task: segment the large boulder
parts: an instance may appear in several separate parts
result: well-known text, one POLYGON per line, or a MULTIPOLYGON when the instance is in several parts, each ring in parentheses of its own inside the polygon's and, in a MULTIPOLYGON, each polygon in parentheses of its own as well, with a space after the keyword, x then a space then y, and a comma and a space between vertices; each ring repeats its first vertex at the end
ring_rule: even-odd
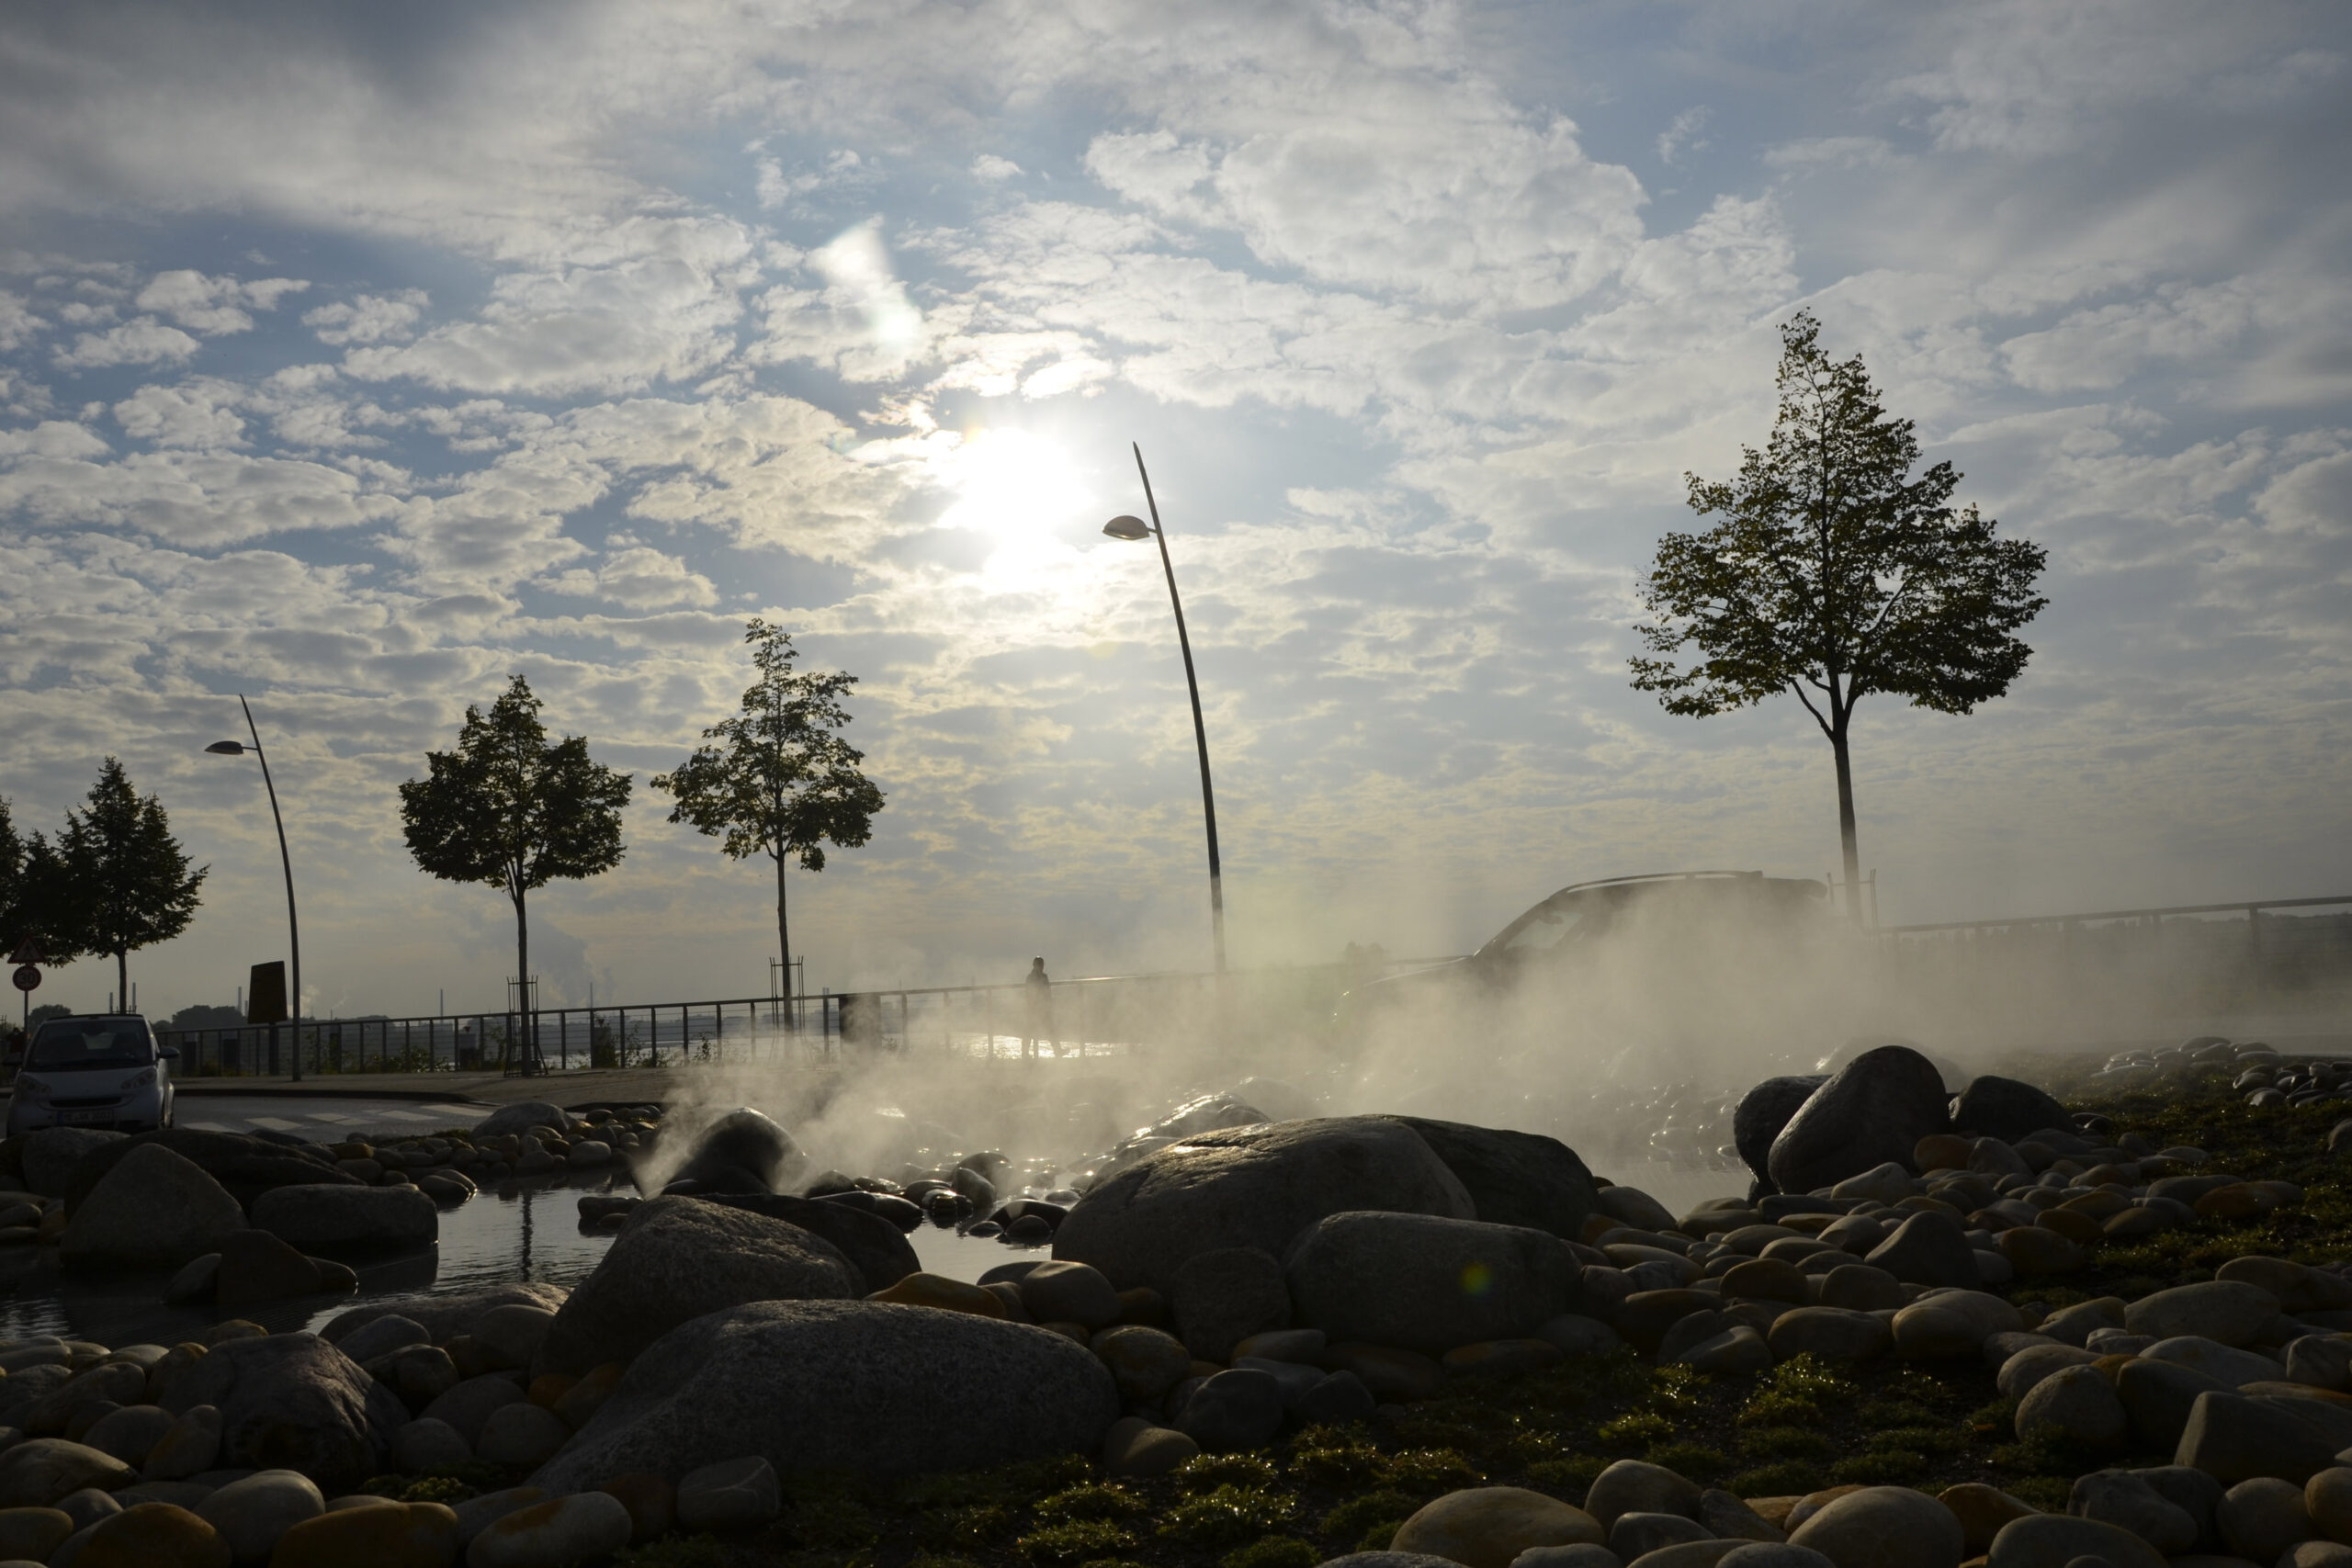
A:
POLYGON ((1768 1178, 1784 1192, 1810 1192, 1891 1161, 1906 1167, 1920 1138, 1948 1130, 1947 1098, 1940 1073, 1926 1056, 1906 1046, 1886 1045, 1863 1053, 1813 1093, 1774 1139, 1767 1159, 1768 1178))
POLYGON ((1285 1261, 1284 1277, 1298 1323, 1323 1330, 1330 1342, 1365 1342, 1439 1354, 1464 1344, 1531 1337, 1541 1325, 1580 1303, 1577 1265, 1560 1239, 1547 1231, 1419 1214, 1356 1212, 1327 1216, 1303 1231, 1285 1261))
POLYGON ((263 1193, 277 1187, 304 1184, 361 1186, 358 1178, 340 1169, 327 1151, 293 1147, 248 1134, 177 1127, 140 1134, 97 1149, 74 1167, 62 1195, 71 1214, 104 1176, 134 1148, 156 1143, 201 1168, 249 1210, 263 1193))
POLYGON ((680 1324, 729 1307, 754 1302, 853 1299, 865 1293, 859 1271, 830 1242, 786 1222, 688 1197, 662 1197, 639 1204, 590 1276, 577 1286, 556 1314, 535 1364, 540 1371, 583 1372, 605 1362, 628 1360, 680 1324))
POLYGON ((228 1340, 215 1347, 170 1382, 160 1399, 164 1409, 179 1416, 203 1404, 219 1410, 220 1466, 236 1468, 297 1470, 332 1495, 380 1472, 394 1432, 410 1418, 397 1396, 330 1344, 314 1334, 301 1332, 228 1340))
POLYGON ((710 1193, 704 1201, 746 1211, 797 1226, 831 1243, 851 1264, 864 1280, 864 1295, 883 1290, 921 1269, 920 1259, 899 1227, 876 1213, 831 1201, 820 1201, 778 1194, 710 1193))
POLYGON ((783 1475, 832 1469, 871 1477, 929 1471, 972 1470, 1055 1453, 1093 1451, 1121 1410, 1110 1371, 1082 1346, 1050 1330, 967 1314, 865 1302, 770 1301, 703 1315, 675 1328, 648 1348, 570 1444, 530 1479, 553 1495, 594 1487, 616 1475, 651 1472, 674 1480, 707 1464, 758 1454, 783 1475))
POLYGON ((398 1317, 419 1325, 424 1330, 424 1343, 439 1344, 461 1334, 470 1334, 473 1323, 492 1309, 512 1305, 532 1306, 553 1312, 561 1307, 570 1292, 554 1284, 516 1282, 458 1292, 379 1299, 348 1309, 328 1322, 320 1332, 328 1342, 340 1345, 363 1327, 382 1318, 398 1317))
POLYGON ((549 1102, 538 1101, 521 1101, 502 1106, 474 1127, 472 1135, 477 1138, 505 1136, 521 1134, 532 1128, 547 1128, 560 1133, 568 1131, 571 1120, 562 1109, 549 1102))
POLYGON ((2065 1130, 2073 1128, 2071 1115, 2061 1102, 2042 1089, 2019 1080, 1984 1074, 1971 1079, 1953 1105, 1951 1118, 1953 1128, 1965 1135, 1991 1137, 2015 1144, 2030 1133, 2052 1128, 2065 1130))
POLYGON ((1477 1219, 1489 1224, 1541 1229, 1568 1239, 1577 1239, 1596 1201, 1593 1179, 1578 1155, 1556 1139, 1544 1135, 1417 1117, 1396 1116, 1389 1118, 1414 1129, 1460 1182, 1475 1202, 1477 1219))
POLYGON ((333 1258, 413 1251, 434 1245, 438 1236, 438 1209, 432 1199, 415 1188, 404 1185, 376 1187, 305 1184, 274 1188, 261 1194, 251 1209, 254 1226, 273 1234, 306 1253, 333 1258))
POLYGON ((1774 1077, 1761 1081, 1749 1089, 1734 1111, 1733 1128, 1736 1149, 1758 1182, 1772 1190, 1767 1164, 1771 1145, 1813 1093, 1829 1080, 1826 1074, 1774 1077))
POLYGON ((60 1242, 60 1259, 70 1268, 175 1269, 204 1254, 218 1251, 230 1235, 247 1227, 243 1211, 233 1196, 192 1162, 161 1145, 146 1145, 125 1156, 93 1189, 66 1226, 60 1242))
POLYGON ((665 1140, 683 1134, 688 1147, 685 1159, 670 1176, 670 1182, 689 1181, 696 1184, 693 1190, 738 1193, 774 1193, 789 1187, 807 1161, 789 1134, 772 1119, 751 1108, 739 1108, 699 1128, 665 1130, 665 1140))
POLYGON ((74 1173, 86 1157, 108 1146, 125 1143, 125 1135, 118 1132, 92 1128, 51 1127, 26 1134, 18 1149, 18 1158, 28 1189, 44 1197, 67 1197, 74 1173))
POLYGON ((1204 1251, 1253 1247, 1280 1257, 1305 1227, 1332 1213, 1381 1210, 1474 1221, 1478 1211, 1467 1190, 1417 1132, 1393 1118, 1365 1116, 1266 1123, 1187 1135, 1098 1185, 1072 1208, 1055 1235, 1055 1257, 1092 1264, 1122 1289, 1147 1287, 1169 1293, 1184 1261, 1204 1251))

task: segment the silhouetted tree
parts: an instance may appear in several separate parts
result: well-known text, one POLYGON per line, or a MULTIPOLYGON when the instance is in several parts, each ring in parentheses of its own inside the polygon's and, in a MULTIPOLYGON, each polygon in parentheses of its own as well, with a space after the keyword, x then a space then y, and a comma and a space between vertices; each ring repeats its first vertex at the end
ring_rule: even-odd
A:
POLYGON ((1836 363, 1818 346, 1819 322, 1807 311, 1783 325, 1777 418, 1765 452, 1747 447, 1736 479, 1712 482, 1686 474, 1691 510, 1724 520, 1703 534, 1669 534, 1661 540, 1640 599, 1658 619, 1636 629, 1651 654, 1668 655, 1690 646, 1702 657, 1685 668, 1662 658, 1633 658, 1635 688, 1657 693, 1668 713, 1704 717, 1792 691, 1804 705, 1834 748, 1843 864, 1850 908, 1858 908, 1859 865, 1849 740, 1853 707, 1864 696, 1883 692, 1933 711, 1962 714, 2006 692, 2031 654, 2014 634, 2048 603, 2033 590, 2046 553, 2030 541, 1995 538, 1996 522, 1949 503, 1960 476, 1947 460, 1911 477, 1920 452, 1911 422, 1888 416, 1859 355, 1836 363))
POLYGON ((631 792, 630 776, 592 761, 583 737, 569 737, 550 743, 538 716, 541 704, 519 673, 486 714, 469 705, 454 751, 427 753, 427 776, 399 786, 406 842, 418 865, 439 879, 503 886, 513 903, 517 925, 517 974, 526 985, 529 978, 526 894, 555 879, 583 879, 613 868, 624 855, 621 811, 631 792))
POLYGON ((764 852, 775 863, 778 932, 787 999, 791 985, 786 878, 786 860, 796 857, 806 871, 822 872, 825 842, 842 848, 862 846, 870 840, 872 814, 884 807, 884 794, 858 770, 864 755, 832 732, 851 721, 840 699, 857 680, 845 672, 796 671, 790 634, 754 617, 745 632, 760 678, 742 696, 739 713, 703 731, 707 742, 672 773, 652 777, 651 785, 673 794, 677 803, 668 820, 688 823, 706 835, 723 836, 723 852, 739 860, 764 852))
POLYGON ((53 851, 37 834, 26 851, 21 879, 31 933, 52 963, 81 956, 112 956, 118 966, 118 1006, 129 1008, 128 953, 182 934, 200 904, 199 890, 209 867, 189 868, 187 858, 169 830, 167 816, 156 795, 139 796, 118 759, 107 757, 83 810, 72 810, 53 851))

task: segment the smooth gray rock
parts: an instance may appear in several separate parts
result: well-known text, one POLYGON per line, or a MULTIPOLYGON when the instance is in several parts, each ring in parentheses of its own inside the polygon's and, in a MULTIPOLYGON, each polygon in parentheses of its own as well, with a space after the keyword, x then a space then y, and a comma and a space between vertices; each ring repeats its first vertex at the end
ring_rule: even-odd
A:
POLYGON ((322 1337, 307 1332, 229 1340, 213 1348, 173 1382, 161 1397, 164 1408, 179 1415, 200 1405, 214 1405, 220 1414, 220 1461, 232 1467, 298 1469, 329 1490, 343 1490, 379 1472, 392 1435, 409 1417, 397 1397, 322 1337))
POLYGON ((2225 1492, 2220 1481, 2190 1466, 2166 1465, 2144 1468, 2132 1472, 2163 1497, 2189 1517, 2198 1530, 2196 1551, 2220 1551, 2220 1540, 2214 1514, 2225 1492))
POLYGON ((2069 1366, 2089 1365, 2098 1359, 2094 1353, 2067 1345, 2047 1344, 2023 1348, 2003 1359, 1996 1375, 1996 1387, 2004 1398, 2019 1401, 2039 1382, 2069 1366))
POLYGON ((514 1469, 533 1468, 552 1458, 571 1435, 570 1427, 551 1411, 526 1401, 504 1405, 490 1413, 473 1446, 477 1456, 485 1462, 514 1469))
POLYGON ((1435 1353, 1480 1341, 1532 1337, 1544 1323, 1582 1303, 1581 1285, 1572 1256, 1558 1237, 1546 1231, 1413 1213, 1351 1212, 1326 1216, 1303 1230, 1284 1263, 1284 1278, 1298 1322, 1324 1330, 1333 1343, 1359 1341, 1435 1353))
POLYGON ((1995 1537, 1987 1555, 1987 1568, 2066 1568, 2079 1558, 2104 1562, 2113 1568, 2166 1568, 2164 1555, 2132 1533, 2103 1521, 2061 1515, 2038 1515, 2009 1521, 1995 1537))
POLYGON ((797 1181, 808 1161, 785 1128, 760 1111, 746 1107, 735 1109, 701 1126, 664 1124, 664 1142, 684 1147, 685 1157, 668 1178, 669 1182, 692 1181, 707 1191, 743 1193, 785 1192, 797 1181))
POLYGON ((332 1341, 351 1359, 363 1365, 378 1358, 410 1345, 432 1343, 433 1337, 425 1327, 413 1319, 396 1314, 388 1314, 366 1324, 338 1340, 332 1341))
POLYGON ((1280 1257, 1305 1227, 1332 1213, 1375 1210, 1473 1220, 1477 1211, 1467 1190, 1422 1138, 1404 1123, 1381 1117, 1343 1117, 1259 1124, 1190 1135, 1148 1156, 1094 1188, 1072 1208, 1055 1235, 1055 1257, 1092 1264, 1122 1289, 1147 1286, 1171 1293, 1184 1262, 1203 1252, 1249 1246, 1280 1257))
POLYGON ((2120 1399, 2104 1373, 2087 1365, 2063 1368, 2037 1383, 2018 1403, 2015 1419, 2016 1435, 2024 1442, 2049 1436, 2059 1436, 2089 1449, 2118 1449, 2124 1445, 2130 1431, 2130 1420, 2120 1399))
POLYGON ((2041 1129, 2071 1127, 2071 1113, 2053 1097, 2035 1086, 2015 1079, 1984 1074, 1972 1079, 1955 1101, 1951 1113, 1952 1127, 1964 1135, 1994 1137, 2013 1144, 2041 1129))
POLYGON ((72 1175, 84 1158, 107 1145, 124 1141, 125 1134, 91 1128, 54 1127, 26 1134, 20 1156, 27 1189, 41 1197, 66 1198, 72 1175))
POLYGON ((347 1258, 418 1250, 431 1246, 438 1237, 438 1207, 430 1197, 411 1185, 367 1187, 307 1184, 277 1187, 258 1196, 253 1207, 253 1224, 308 1255, 347 1258))
POLYGON ((1783 1191, 1806 1193, 1891 1160, 1908 1166, 1914 1147, 1922 1136, 1949 1130, 1946 1093, 1940 1073, 1923 1055, 1908 1047, 1888 1044, 1861 1054, 1810 1096, 1775 1139, 1767 1160, 1770 1179, 1783 1191))
POLYGON ((1888 1272, 1905 1283, 1974 1290, 1983 1280, 1974 1252, 1961 1226, 1944 1213, 1928 1211, 1913 1213, 1866 1256, 1867 1265, 1888 1272))
POLYGON ((1177 1269, 1170 1302, 1178 1334, 1194 1357, 1221 1363, 1227 1361, 1240 1340, 1265 1332, 1286 1329, 1292 1322, 1292 1306, 1280 1261, 1271 1253, 1259 1247, 1232 1247, 1197 1253, 1177 1269))
POLYGON ((452 1428, 469 1448, 477 1444, 491 1416, 500 1409, 526 1401, 524 1387, 512 1376, 503 1373, 488 1373, 461 1381, 424 1406, 417 1419, 442 1423, 452 1428))
POLYGON ((433 1418, 419 1418, 398 1427, 391 1441, 390 1459, 394 1469, 404 1473, 417 1473, 443 1466, 465 1462, 475 1457, 471 1445, 447 1422, 433 1418))
POLYGON ((568 1492, 631 1472, 656 1472, 673 1478, 718 1461, 760 1453, 783 1475, 832 1468, 871 1476, 980 1468, 1052 1453, 1092 1451, 1121 1410, 1112 1374, 1084 1348, 1052 1331, 964 1314, 858 1301, 768 1301, 713 1313, 674 1328, 639 1355, 616 1390, 565 1450, 531 1479, 551 1492, 568 1492))
POLYGON ((317 1146, 293 1147, 248 1134, 192 1128, 175 1127, 131 1135, 106 1145, 73 1167, 63 1195, 69 1214, 76 1210, 87 1194, 131 1149, 152 1144, 166 1147, 204 1169, 248 1211, 262 1193, 279 1186, 300 1184, 362 1185, 357 1178, 338 1168, 330 1156, 317 1146))
POLYGON ((1900 1486, 1868 1486, 1831 1500, 1790 1533, 1790 1544, 1812 1548, 1839 1564, 1867 1565, 1903 1563, 1907 1568, 1957 1568, 1965 1553, 1965 1534, 1955 1514, 1928 1494, 1900 1486))
POLYGON ((1574 1241, 1597 1203, 1592 1176, 1579 1156, 1558 1140, 1541 1134, 1408 1116, 1392 1117, 1418 1134, 1462 1184, 1476 1206, 1475 1217, 1484 1223, 1537 1228, 1574 1241))
POLYGON ((1704 1494, 1700 1486, 1673 1471, 1643 1461, 1623 1460, 1609 1465, 1591 1484, 1581 1506, 1608 1530, 1621 1515, 1636 1512, 1670 1513, 1696 1519, 1704 1494))
POLYGON ((2223 1388, 2219 1382, 2199 1371, 2177 1364, 2135 1358, 2119 1369, 2116 1384, 2118 1394, 2125 1407, 2136 1442, 2145 1451, 2171 1451, 2176 1448, 2197 1399, 2203 1393, 2223 1388))
POLYGON ((2074 1484, 2068 1506, 2070 1515, 2110 1523, 2137 1536, 2169 1558, 2193 1551, 2201 1534, 2198 1519, 2162 1495, 2138 1472, 2110 1469, 2082 1475, 2074 1484))
POLYGON ((2246 1480, 2230 1487, 2216 1509, 2216 1523, 2224 1543, 2240 1556, 2265 1562, 2276 1562, 2290 1549, 2316 1534, 2305 1507, 2302 1485, 2267 1477, 2246 1480))
POLYGON ((135 1467, 144 1465, 148 1455, 178 1418, 155 1404, 131 1404, 104 1414, 83 1433, 81 1442, 135 1467))
POLYGON ((638 1206, 590 1276, 575 1288, 558 1312, 535 1364, 536 1371, 583 1372, 607 1361, 626 1361, 680 1325, 724 1308, 762 1301, 847 1300, 860 1296, 861 1278, 841 1253, 820 1238, 786 1223, 685 1197, 661 1197, 638 1206))
POLYGON ((1751 1543, 1738 1547, 1717 1561, 1716 1568, 1838 1568, 1831 1559, 1810 1548, 1783 1543, 1751 1543))
POLYGON ((534 1127, 542 1127, 560 1132, 568 1132, 571 1119, 560 1107, 542 1101, 522 1101, 503 1105, 474 1126, 473 1134, 477 1139, 516 1134, 534 1127))
POLYGON ((137 1480, 136 1472, 119 1460, 82 1444, 53 1438, 36 1438, 18 1442, 0 1452, 0 1508, 53 1506, 58 1500, 90 1486, 114 1491, 137 1480))
POLYGON ((682 1477, 677 1483, 675 1511, 679 1526, 686 1531, 725 1531, 757 1529, 773 1521, 782 1510, 781 1483, 774 1468, 762 1457, 751 1456, 703 1467, 682 1477))
POLYGON ((96 1185, 67 1224, 59 1245, 60 1262, 72 1269, 177 1269, 202 1255, 220 1251, 229 1236, 245 1228, 243 1212, 232 1196, 193 1163, 159 1145, 150 1145, 132 1150, 96 1185))
POLYGON ((1372 1420, 1376 1412, 1377 1401, 1365 1382, 1352 1371, 1342 1370, 1324 1375, 1295 1402, 1294 1412, 1303 1423, 1340 1424, 1372 1420))
POLYGON ((1711 1531, 1695 1520, 1670 1513, 1631 1512, 1620 1515, 1610 1528, 1609 1547, 1622 1559, 1632 1562, 1669 1546, 1714 1539, 1711 1531))
POLYGON ((194 1511, 221 1535, 237 1562, 266 1562, 280 1537, 291 1526, 323 1513, 326 1503, 318 1486, 307 1476, 289 1469, 266 1469, 225 1485, 209 1495, 194 1511))
POLYGON ((340 1347, 361 1328, 386 1317, 400 1317, 423 1325, 430 1343, 444 1343, 460 1334, 469 1333, 476 1318, 499 1306, 526 1303, 555 1311, 568 1299, 569 1290, 555 1284, 517 1282, 439 1294, 381 1298, 349 1309, 330 1320, 321 1331, 321 1337, 340 1347))
POLYGON ((1783 1532, 1761 1517, 1743 1500, 1726 1490, 1710 1489, 1702 1494, 1698 1511, 1698 1522, 1716 1537, 1777 1543, 1784 1540, 1783 1532))
POLYGON ((1118 1322, 1123 1308, 1116 1290, 1100 1271, 1085 1264, 1057 1260, 1042 1262, 1023 1273, 1017 1284, 1023 1304, 1034 1323, 1075 1322, 1091 1331, 1107 1327, 1118 1322))
POLYGON ((2267 1475, 2301 1484, 2317 1472, 2333 1467, 2337 1448, 2319 1429, 2296 1419, 2284 1407, 2302 1401, 2264 1401, 2229 1392, 2214 1391, 2199 1394, 2175 1450, 2175 1463, 2195 1467, 2227 1485, 2267 1475))
POLYGON ((2268 1292, 2243 1281, 2216 1280, 2155 1292, 2127 1305, 2124 1325, 2132 1334, 2154 1336, 2159 1341, 2182 1336, 2199 1336, 2232 1347, 2248 1345, 2269 1327, 2279 1313, 2278 1299, 2268 1292))
POLYGON ((1285 1408, 1282 1386, 1272 1372, 1253 1369, 1229 1369, 1204 1379, 1178 1410, 1174 1425, 1207 1451, 1231 1451, 1258 1448, 1272 1440, 1280 1431, 1285 1408))
POLYGON ((746 1210, 795 1225, 822 1238, 842 1255, 863 1280, 865 1295, 882 1291, 921 1269, 921 1262, 902 1229, 879 1214, 839 1202, 780 1194, 703 1194, 705 1201, 746 1210))
POLYGON ((1769 1156, 1773 1142, 1814 1092, 1828 1081, 1828 1074, 1769 1077, 1751 1088, 1740 1101, 1734 1113, 1734 1139, 1739 1156, 1765 1191, 1775 1191, 1769 1170, 1769 1156))

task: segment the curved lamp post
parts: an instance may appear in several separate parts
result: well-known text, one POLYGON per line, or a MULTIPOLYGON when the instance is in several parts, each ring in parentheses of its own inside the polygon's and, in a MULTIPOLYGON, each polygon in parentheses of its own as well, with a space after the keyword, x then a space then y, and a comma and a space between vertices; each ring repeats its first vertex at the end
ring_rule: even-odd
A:
POLYGON ((1124 514, 1113 518, 1103 527, 1105 536, 1130 542, 1150 537, 1157 540, 1170 596, 1188 683, 1200 771, 1206 836, 1216 972, 1223 975, 1227 966, 1221 871, 1208 753, 1196 676, 1183 615, 1168 547, 1138 445, 1132 444, 1152 521, 1124 514))
POLYGON ((232 740, 218 741, 205 748, 209 754, 241 755, 249 749, 260 761, 277 829, 287 891, 288 913, 292 1003, 291 1010, 295 1025, 292 1061, 292 1080, 301 1080, 300 1022, 301 995, 298 927, 289 855, 273 782, 248 704, 241 694, 240 700, 252 738, 251 746, 232 740))

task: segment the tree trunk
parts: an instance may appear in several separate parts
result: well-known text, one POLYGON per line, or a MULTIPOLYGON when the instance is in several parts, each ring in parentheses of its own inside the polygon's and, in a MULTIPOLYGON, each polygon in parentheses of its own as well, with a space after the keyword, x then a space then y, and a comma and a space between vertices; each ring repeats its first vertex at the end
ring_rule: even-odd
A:
POLYGON ((783 994, 787 1006, 787 1017, 793 995, 793 977, 786 911, 786 857, 779 853, 775 855, 776 876, 776 908, 781 957, 783 961, 783 994))
MULTIPOLYGON (((526 1060, 536 1058, 535 1043, 528 1033, 531 1012, 531 998, 526 896, 519 888, 513 896, 517 922, 517 943, 516 1032, 522 1037, 519 1043, 525 1047, 526 1060)), ((517 1042, 510 1039, 510 1054, 517 1042)))
POLYGON ((127 975, 127 948, 119 948, 115 953, 118 963, 118 1010, 126 1013, 130 1011, 130 995, 127 975))
POLYGON ((1844 879, 1846 884, 1848 913, 1856 925, 1863 923, 1857 834, 1847 727, 1841 722, 1834 727, 1831 736, 1836 767, 1844 879))

